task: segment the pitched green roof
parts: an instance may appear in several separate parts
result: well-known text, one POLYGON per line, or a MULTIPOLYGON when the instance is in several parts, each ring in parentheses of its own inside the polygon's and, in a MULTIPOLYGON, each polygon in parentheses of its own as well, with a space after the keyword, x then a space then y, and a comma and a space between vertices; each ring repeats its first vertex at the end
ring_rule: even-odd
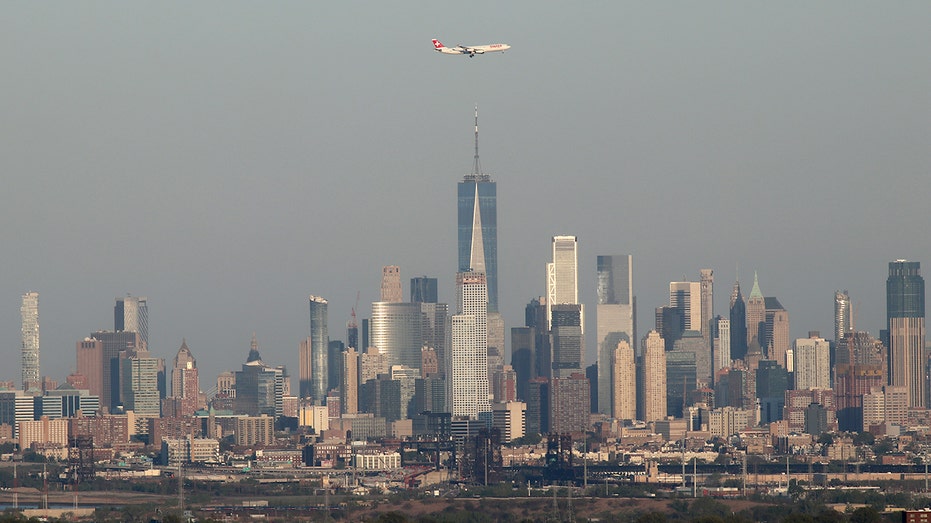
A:
POLYGON ((751 298, 763 298, 763 295, 761 291, 759 286, 757 273, 755 271, 754 276, 754 281, 753 286, 751 292, 749 296, 751 298))

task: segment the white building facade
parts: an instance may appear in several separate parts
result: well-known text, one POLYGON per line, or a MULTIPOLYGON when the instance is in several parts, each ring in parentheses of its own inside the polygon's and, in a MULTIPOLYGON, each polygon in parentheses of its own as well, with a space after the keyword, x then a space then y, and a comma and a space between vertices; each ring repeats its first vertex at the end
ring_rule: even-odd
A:
POLYGON ((830 343, 822 338, 800 338, 795 341, 793 352, 795 380, 795 390, 818 389, 831 389, 830 377, 831 373, 830 362, 830 343))
POLYGON ((475 419, 480 412, 490 412, 488 367, 487 369, 487 286, 484 272, 459 272, 457 276, 456 294, 457 314, 451 317, 451 345, 447 365, 448 405, 453 416, 465 416, 475 419))

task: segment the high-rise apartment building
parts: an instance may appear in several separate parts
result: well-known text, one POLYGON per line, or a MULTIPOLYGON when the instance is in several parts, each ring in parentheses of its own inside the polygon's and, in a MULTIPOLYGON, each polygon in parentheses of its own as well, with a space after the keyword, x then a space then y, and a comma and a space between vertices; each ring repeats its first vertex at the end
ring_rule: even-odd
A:
POLYGON ((486 174, 482 172, 478 151, 478 115, 475 109, 475 152, 472 173, 465 176, 458 186, 458 272, 483 272, 486 276, 488 301, 486 313, 499 313, 498 298, 496 183, 486 174))
POLYGON ((757 274, 754 272, 754 283, 746 304, 747 339, 746 340, 748 347, 755 337, 760 344, 764 347, 765 339, 765 327, 766 313, 765 299, 760 289, 757 274))
POLYGON ((340 393, 342 412, 344 414, 356 414, 358 411, 358 396, 360 373, 360 355, 354 348, 350 347, 346 351, 342 353, 342 377, 340 385, 340 393))
POLYGON ((590 409, 590 382, 580 371, 565 377, 556 377, 550 381, 550 431, 559 434, 585 432, 589 429, 590 409))
POLYGON ((114 332, 120 332, 124 331, 138 333, 141 342, 148 346, 149 341, 148 334, 148 310, 146 297, 134 297, 129 295, 124 298, 116 298, 114 310, 114 332))
POLYGON ((733 360, 741 360, 745 357, 748 347, 746 304, 741 292, 739 280, 735 282, 730 299, 729 319, 730 335, 730 358, 733 360))
POLYGON ((490 388, 487 364, 487 290, 485 274, 480 272, 459 272, 456 279, 456 295, 457 313, 451 317, 451 343, 447 365, 448 405, 453 416, 466 416, 476 419, 479 413, 490 412, 489 392, 490 388))
POLYGON ((418 303, 437 303, 438 299, 438 286, 436 278, 430 278, 426 276, 411 278, 410 283, 411 302, 418 303))
POLYGON ((531 379, 528 385, 527 414, 527 434, 545 434, 550 431, 550 381, 545 377, 541 376, 531 379))
POLYGON ((612 355, 611 367, 612 397, 611 403, 612 407, 611 417, 620 420, 631 420, 636 419, 636 368, 634 351, 631 345, 624 339, 617 343, 612 355))
POLYGON ((37 391, 41 389, 40 365, 40 340, 38 300, 39 296, 37 292, 28 292, 22 295, 21 314, 21 365, 22 387, 23 391, 37 391))
POLYGON ((312 398, 317 404, 322 404, 329 389, 328 362, 329 341, 328 332, 328 301, 321 297, 310 295, 309 300, 309 314, 310 336, 301 341, 299 351, 299 394, 302 399, 312 398))
POLYGON ((830 360, 830 342, 818 337, 795 339, 793 352, 794 358, 795 390, 816 389, 831 389, 830 379, 831 375, 830 360))
POLYGON ((667 397, 666 365, 665 342, 656 330, 651 330, 644 339, 641 359, 642 389, 642 410, 644 422, 662 420, 666 417, 667 397))
POLYGON ((392 303, 403 302, 403 296, 401 282, 400 270, 398 266, 384 266, 381 285, 381 301, 392 303))
POLYGON ((889 263, 889 274, 886 285, 887 297, 888 369, 890 385, 904 387, 907 391, 909 407, 924 407, 928 405, 924 383, 926 358, 924 358, 925 340, 925 300, 924 281, 920 274, 920 262, 909 262, 905 260, 897 260, 889 263))
POLYGON ((596 319, 598 386, 597 403, 599 412, 610 415, 616 410, 613 405, 613 399, 618 393, 615 387, 613 368, 611 361, 619 342, 626 341, 629 347, 633 347, 636 339, 634 320, 632 278, 632 255, 602 255, 596 257, 597 267, 597 296, 596 319))
POLYGON ((552 241, 552 262, 548 263, 546 267, 547 277, 546 281, 547 295, 546 303, 547 311, 547 328, 551 328, 552 318, 552 306, 559 304, 578 304, 578 286, 577 282, 578 252, 578 244, 576 236, 553 236, 552 241))
POLYGON ((851 323, 852 312, 851 301, 847 290, 842 291, 835 291, 834 304, 834 339, 835 343, 839 343, 846 333, 852 331, 852 321, 851 323))

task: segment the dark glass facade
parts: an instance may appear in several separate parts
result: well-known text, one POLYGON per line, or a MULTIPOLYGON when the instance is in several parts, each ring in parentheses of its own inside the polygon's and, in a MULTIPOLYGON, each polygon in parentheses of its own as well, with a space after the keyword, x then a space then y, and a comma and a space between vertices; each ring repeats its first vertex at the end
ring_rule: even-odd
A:
MULTIPOLYGON (((328 324, 328 301, 322 298, 311 295, 309 302, 310 352, 309 357, 310 369, 302 368, 300 379, 300 391, 301 397, 310 397, 322 402, 331 387, 329 383, 329 347, 328 324)), ((335 364, 339 365, 340 359, 335 364)))
POLYGON ((488 313, 499 312, 498 306, 497 237, 496 184, 488 175, 467 175, 463 181, 458 183, 458 254, 459 272, 468 272, 471 268, 471 248, 474 218, 473 213, 475 207, 476 187, 478 196, 483 250, 488 293, 488 313))
POLYGON ((410 290, 411 302, 418 303, 424 302, 427 303, 437 303, 438 299, 438 287, 437 278, 431 278, 424 276, 410 279, 410 290))
POLYGON ((551 333, 553 362, 552 360, 553 376, 567 379, 572 373, 582 372, 584 345, 581 323, 581 305, 575 304, 560 304, 552 306, 552 328, 551 333))
POLYGON ((736 298, 730 308, 729 316, 730 324, 730 358, 733 360, 743 359, 747 352, 748 347, 747 343, 746 310, 746 305, 740 292, 739 285, 736 289, 736 298))
POLYGON ((614 304, 631 305, 632 294, 630 276, 630 265, 631 257, 627 255, 600 255, 596 257, 597 269, 597 294, 598 304, 614 304))
POLYGON ((887 318, 925 318, 925 300, 924 281, 920 274, 920 262, 895 261, 889 263, 889 275, 887 279, 887 318))

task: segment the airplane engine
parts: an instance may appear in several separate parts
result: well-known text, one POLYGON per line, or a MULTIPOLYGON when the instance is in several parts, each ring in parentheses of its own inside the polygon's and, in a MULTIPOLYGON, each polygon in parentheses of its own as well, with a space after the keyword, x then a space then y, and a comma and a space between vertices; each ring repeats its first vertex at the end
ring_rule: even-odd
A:
POLYGON ((484 54, 485 52, 485 51, 480 49, 476 49, 475 51, 474 49, 474 54, 484 54))

